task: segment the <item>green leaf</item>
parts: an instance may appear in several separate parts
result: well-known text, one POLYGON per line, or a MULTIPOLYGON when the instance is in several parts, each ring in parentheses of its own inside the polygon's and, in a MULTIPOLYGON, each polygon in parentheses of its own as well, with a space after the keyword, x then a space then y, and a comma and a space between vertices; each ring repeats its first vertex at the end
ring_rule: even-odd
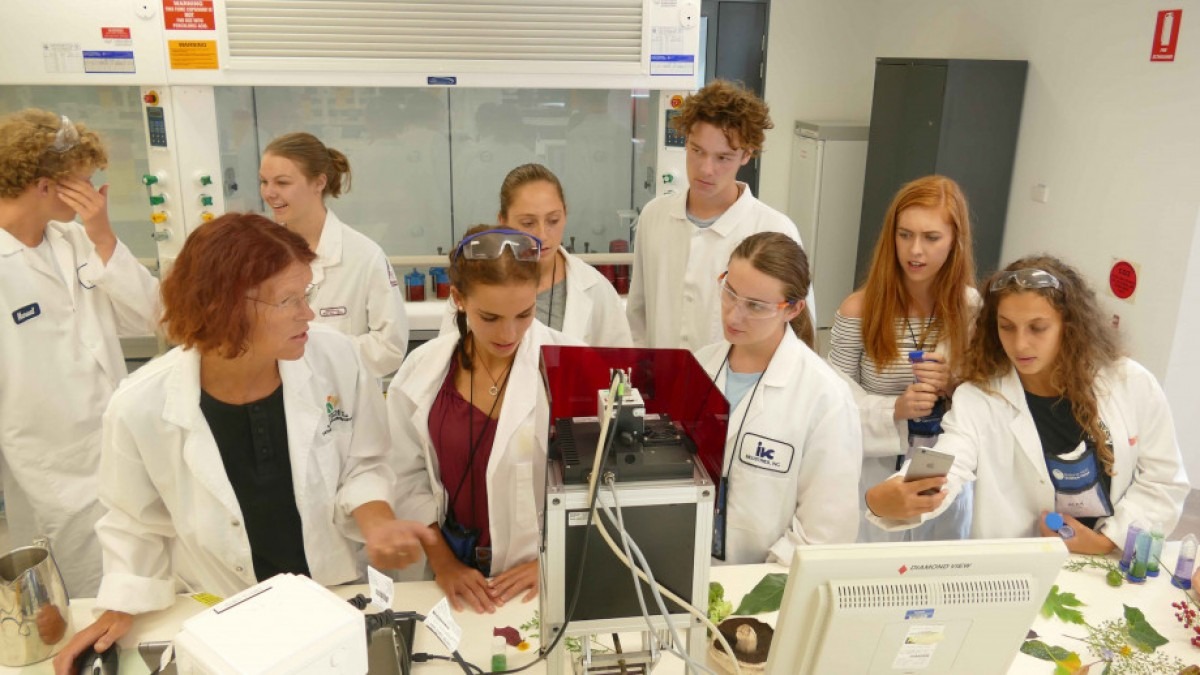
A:
POLYGON ((1146 620, 1143 612, 1139 608, 1123 605, 1125 618, 1128 625, 1128 632, 1129 640, 1132 644, 1143 652, 1150 653, 1160 646, 1166 645, 1169 641, 1156 631, 1146 620))
POLYGON ((1058 585, 1053 585, 1044 602, 1041 610, 1042 616, 1049 618, 1056 615, 1059 620, 1068 623, 1081 624, 1085 623, 1081 612, 1070 608, 1082 606, 1085 604, 1076 598, 1073 593, 1060 593, 1058 585))
POLYGON ((765 576, 742 600, 734 614, 739 615, 750 615, 777 611, 780 607, 787 578, 787 574, 781 573, 772 573, 765 576))
POLYGON ((1060 662, 1067 661, 1072 653, 1066 649, 1061 647, 1050 645, 1039 640, 1027 640, 1021 646, 1020 651, 1025 654, 1042 660, 1054 662, 1060 662))

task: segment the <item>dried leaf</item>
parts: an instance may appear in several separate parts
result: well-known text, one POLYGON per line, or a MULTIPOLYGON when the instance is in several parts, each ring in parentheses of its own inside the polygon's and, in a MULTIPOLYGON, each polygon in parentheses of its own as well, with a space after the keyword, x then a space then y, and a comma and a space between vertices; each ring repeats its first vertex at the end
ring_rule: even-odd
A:
POLYGON ((1073 593, 1060 593, 1058 585, 1053 585, 1044 602, 1040 613, 1047 618, 1054 616, 1067 623, 1081 624, 1085 623, 1081 612, 1071 608, 1085 605, 1076 598, 1073 593))
POLYGON ((787 574, 781 573, 772 573, 765 576, 742 600, 734 614, 742 616, 777 611, 780 607, 787 578, 787 574))

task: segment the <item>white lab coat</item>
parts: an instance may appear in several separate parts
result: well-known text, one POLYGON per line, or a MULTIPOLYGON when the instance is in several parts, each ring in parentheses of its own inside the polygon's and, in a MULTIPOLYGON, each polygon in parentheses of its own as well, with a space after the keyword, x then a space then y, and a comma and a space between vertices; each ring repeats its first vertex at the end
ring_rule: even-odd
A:
POLYGON ((396 371, 407 353, 408 321, 395 272, 380 246, 372 240, 343 223, 330 208, 327 213, 320 240, 316 249, 317 258, 312 264, 313 282, 318 288, 311 303, 317 322, 330 326, 354 339, 364 364, 373 377, 382 378, 396 371))
MULTIPOLYGON (((973 384, 962 384, 956 391, 952 407, 943 421, 944 430, 936 449, 956 455, 946 488, 950 492, 940 508, 920 519, 886 520, 871 514, 867 519, 882 528, 895 530, 909 528, 940 513, 951 503, 963 484, 975 480, 973 538, 1009 538, 1037 536, 1039 512, 1055 510, 1055 492, 1044 460, 1043 449, 1016 370, 988 382, 991 394, 973 384)), ((1127 526, 1136 521, 1161 524, 1168 533, 1177 525, 1189 488, 1167 400, 1155 377, 1137 362, 1123 358, 1098 372, 1094 387, 1101 417, 1109 429, 1114 446, 1115 470, 1109 494, 1115 515, 1099 520, 1096 530, 1123 548, 1127 526)))
POLYGON ((62 277, 36 252, 27 248, 6 231, 0 229, 0 301, 4 313, 0 322, 0 448, 11 545, 27 545, 39 533, 48 537, 71 596, 93 596, 100 580, 100 551, 92 525, 104 513, 97 500, 97 469, 100 453, 101 417, 113 391, 127 372, 118 336, 153 334, 160 313, 158 283, 121 242, 106 265, 101 262, 81 224, 50 222, 44 234, 62 271, 62 277))
MULTIPOLYGON (((539 367, 541 345, 577 345, 582 343, 534 321, 523 337, 513 363, 487 469, 488 502, 492 548, 491 572, 495 575, 537 558, 547 459, 549 406, 539 367)), ((446 496, 428 426, 429 414, 450 367, 450 362, 459 339, 456 334, 440 336, 414 350, 393 379, 387 395, 388 420, 393 440, 398 502, 394 507, 398 517, 425 523, 443 522, 446 496)))
MULTIPOLYGON (((788 328, 752 398, 749 391, 730 413, 724 461, 730 478, 727 505, 726 564, 777 562, 789 565, 796 545, 855 542, 859 523, 857 486, 862 463, 861 432, 850 389, 829 366, 788 328), (767 461, 758 455, 760 445, 775 452, 767 461), (742 439, 735 438, 741 424, 742 439)), ((723 393, 728 368, 720 368, 731 346, 724 341, 699 349, 697 359, 723 393)))
MULTIPOLYGON (((100 499, 109 510, 96 526, 104 554, 104 574, 96 606, 138 614, 171 606, 177 593, 204 591, 226 597, 257 583, 241 508, 226 473, 220 452, 200 406, 200 354, 196 351, 177 348, 140 369, 119 388, 105 414, 100 499)), ((305 555, 313 579, 327 586, 361 579, 361 535, 350 512, 367 502, 392 500, 394 477, 388 462, 389 445, 382 398, 375 379, 365 371, 349 338, 327 328, 312 324, 303 358, 279 362, 295 498, 302 525, 305 555)))
MULTIPOLYGON (((605 347, 628 347, 633 345, 628 323, 618 295, 610 282, 592 266, 560 248, 566 271, 566 305, 561 332, 577 339, 590 346, 605 347)), ((447 302, 447 311, 442 320, 439 335, 458 334, 455 318, 456 310, 452 299, 447 302)))
MULTIPOLYGON (((687 191, 655 198, 644 207, 638 221, 630 288, 627 299, 627 315, 634 345, 641 347, 698 349, 722 339, 721 312, 717 278, 726 269, 733 250, 748 236, 762 232, 781 232, 801 244, 797 228, 788 217, 756 199, 744 183, 741 197, 709 228, 697 228, 686 218, 687 191)), ((806 301, 810 316, 815 316, 813 292, 811 287, 806 301)))

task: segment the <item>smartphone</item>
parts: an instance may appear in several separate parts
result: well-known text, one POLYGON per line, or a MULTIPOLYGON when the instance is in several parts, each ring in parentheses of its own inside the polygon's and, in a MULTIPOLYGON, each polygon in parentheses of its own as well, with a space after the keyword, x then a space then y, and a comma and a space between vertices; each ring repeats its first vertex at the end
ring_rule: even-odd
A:
MULTIPOLYGON (((943 477, 947 475, 954 461, 953 455, 925 447, 917 447, 913 449, 911 460, 904 478, 905 483, 932 477, 943 477)), ((921 495, 930 495, 936 493, 939 489, 931 489, 920 492, 921 495)))

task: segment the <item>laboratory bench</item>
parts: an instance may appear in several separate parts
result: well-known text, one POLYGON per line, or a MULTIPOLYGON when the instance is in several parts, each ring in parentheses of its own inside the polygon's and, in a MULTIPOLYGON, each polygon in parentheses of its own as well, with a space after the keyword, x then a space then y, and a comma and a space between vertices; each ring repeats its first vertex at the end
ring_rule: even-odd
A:
MULTIPOLYGON (((1123 604, 1141 609, 1152 626, 1170 642, 1157 650, 1175 656, 1188 664, 1200 663, 1200 649, 1189 644, 1194 633, 1176 621, 1172 603, 1185 599, 1184 592, 1169 582, 1180 545, 1168 542, 1161 557, 1165 567, 1161 574, 1139 585, 1125 583, 1116 588, 1106 585, 1104 570, 1088 568, 1075 572, 1063 570, 1056 581, 1060 591, 1072 593, 1085 604, 1079 608, 1091 625, 1123 617, 1123 604)), ((493 628, 518 627, 532 620, 539 604, 535 599, 525 604, 515 599, 494 614, 453 613, 464 632, 459 650, 464 659, 485 669, 490 665, 493 628)), ((132 631, 121 640, 121 674, 142 675, 150 672, 136 651, 138 642, 171 640, 183 621, 206 607, 188 596, 180 596, 172 608, 137 617, 132 631)), ((735 605, 768 573, 787 573, 787 567, 770 564, 712 567, 711 580, 724 584, 725 598, 735 605)), ((1072 638, 1087 636, 1084 627, 1038 616, 1031 628, 1045 642, 1079 652, 1085 664, 1093 659, 1082 643, 1072 638)), ((396 584, 394 609, 426 613, 444 596, 432 580, 396 584)), ((1008 673, 1050 675, 1055 670, 1052 663, 1018 653, 1008 673)), ((522 666, 537 658, 537 641, 521 630, 531 646, 525 653, 509 647, 507 659, 509 669, 522 666)), ((414 651, 443 654, 447 653, 427 629, 417 626, 414 651)), ((83 599, 71 603, 73 626, 77 629, 91 622, 93 600, 83 599)), ((458 665, 436 661, 414 665, 414 673, 462 673, 458 665)), ((50 660, 20 669, 0 668, 0 673, 52 674, 50 660)), ((666 654, 653 672, 667 674, 684 673, 682 663, 666 654)), ((331 590, 345 598, 366 592, 366 586, 340 586, 331 590)), ((756 617, 774 626, 777 612, 756 617)), ((524 672, 545 673, 544 665, 540 664, 524 672)), ((636 644, 636 636, 624 644, 636 644)))

